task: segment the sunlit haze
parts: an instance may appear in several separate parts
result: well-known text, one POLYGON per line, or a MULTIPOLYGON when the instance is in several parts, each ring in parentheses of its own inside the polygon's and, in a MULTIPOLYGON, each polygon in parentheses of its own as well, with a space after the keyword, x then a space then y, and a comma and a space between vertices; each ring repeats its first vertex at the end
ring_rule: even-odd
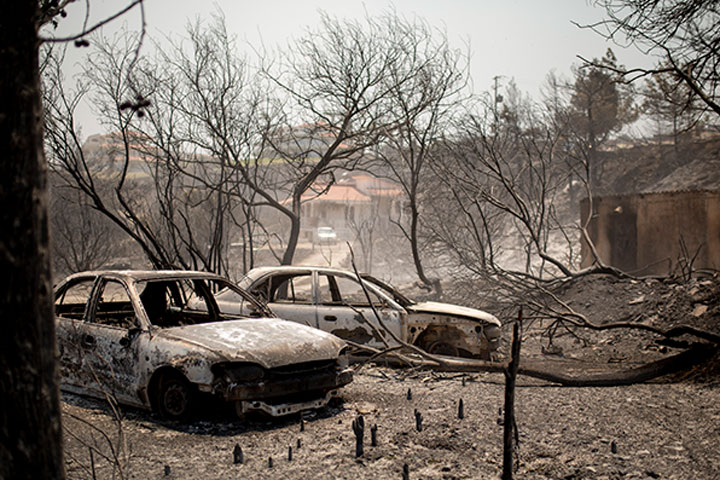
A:
MULTIPOLYGON (((145 0, 145 19, 148 37, 154 39, 184 35, 186 26, 197 19, 207 20, 215 13, 222 13, 232 34, 237 35, 239 48, 245 48, 249 54, 261 45, 267 48, 282 47, 318 25, 321 11, 340 18, 361 18, 366 15, 377 15, 392 10, 407 18, 420 17, 434 27, 445 31, 452 46, 458 48, 469 48, 471 59, 470 72, 475 92, 489 91, 497 76, 500 89, 513 79, 521 91, 537 98, 544 79, 552 71, 561 76, 569 76, 571 66, 580 62, 578 56, 590 58, 603 56, 609 46, 613 48, 620 63, 631 66, 648 65, 652 62, 636 50, 610 44, 594 32, 576 26, 596 22, 602 18, 603 11, 582 0, 554 0, 452 1, 370 0, 363 2, 339 2, 326 0, 302 1, 270 0, 255 2, 216 1, 211 4, 187 0, 145 0)), ((85 17, 85 2, 74 2, 55 33, 60 36, 79 32, 85 17)), ((139 30, 142 24, 140 11, 137 7, 104 28, 103 33, 109 35, 122 29, 139 30)), ((117 1, 101 0, 92 2, 87 24, 91 25, 117 12, 120 8, 117 1)), ((88 107, 84 106, 78 113, 78 122, 83 128, 84 135, 101 132, 101 128, 94 119, 88 107)), ((88 50, 71 47, 66 69, 68 76, 76 70, 88 50)), ((146 54, 152 49, 152 42, 146 40, 143 50, 146 54)))

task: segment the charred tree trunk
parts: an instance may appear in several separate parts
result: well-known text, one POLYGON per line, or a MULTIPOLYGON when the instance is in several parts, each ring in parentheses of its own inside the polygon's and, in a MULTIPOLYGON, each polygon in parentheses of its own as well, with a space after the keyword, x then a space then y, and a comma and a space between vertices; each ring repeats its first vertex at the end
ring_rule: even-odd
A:
POLYGON ((419 278, 422 283, 433 288, 437 296, 442 296, 441 284, 438 278, 432 279, 427 277, 422 264, 419 248, 419 236, 418 232, 419 226, 419 213, 417 205, 414 199, 410 199, 411 206, 410 210, 411 218, 410 232, 409 239, 415 267, 419 278))
POLYGON ((0 165, 0 225, 0 272, 0 316, 3 320, 3 333, 0 337, 0 478, 17 479, 29 478, 64 479, 62 452, 58 382, 49 252, 47 206, 47 182, 42 144, 40 83, 39 79, 37 26, 39 19, 38 2, 19 2, 5 11, 0 19, 0 63, 3 67, 0 76, 0 150, 5 155, 0 165))
POLYGON ((291 223, 290 234, 288 239, 288 243, 281 262, 282 265, 290 265, 292 264, 298 241, 299 241, 301 222, 300 224, 301 204, 301 194, 295 196, 293 199, 292 215, 288 217, 291 223))

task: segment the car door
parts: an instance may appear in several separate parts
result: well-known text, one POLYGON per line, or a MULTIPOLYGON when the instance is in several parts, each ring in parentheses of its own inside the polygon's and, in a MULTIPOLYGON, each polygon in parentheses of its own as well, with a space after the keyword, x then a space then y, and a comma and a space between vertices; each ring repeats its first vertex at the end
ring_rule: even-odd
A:
POLYGON ((360 283, 355 278, 337 273, 323 272, 318 272, 317 290, 318 304, 317 308, 318 324, 319 328, 330 332, 344 339, 377 348, 383 348, 387 345, 397 345, 384 326, 398 338, 404 341, 405 337, 405 329, 401 311, 388 300, 368 285, 371 300, 380 317, 381 323, 377 318, 360 283))
POLYGON ((318 327, 315 300, 315 274, 310 270, 304 271, 283 272, 267 275, 253 284, 250 288, 250 293, 266 302, 277 317, 314 327, 318 327))
POLYGON ((85 381, 83 373, 83 364, 84 350, 82 346, 82 326, 86 318, 93 290, 96 280, 95 276, 74 279, 64 285, 56 292, 55 305, 55 315, 57 342, 61 380, 64 387, 79 388, 84 387, 85 381))
POLYGON ((100 396, 111 395, 126 403, 139 404, 138 397, 140 350, 146 339, 147 333, 141 329, 137 314, 125 284, 117 280, 103 279, 98 285, 94 294, 94 300, 90 305, 87 316, 81 327, 80 345, 83 350, 83 372, 85 388, 95 395, 100 396))

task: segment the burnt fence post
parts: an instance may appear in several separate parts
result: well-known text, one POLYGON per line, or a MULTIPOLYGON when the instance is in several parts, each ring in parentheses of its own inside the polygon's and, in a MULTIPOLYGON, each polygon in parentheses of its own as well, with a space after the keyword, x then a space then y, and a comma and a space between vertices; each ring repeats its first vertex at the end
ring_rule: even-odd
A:
POLYGON ((355 456, 358 457, 362 456, 364 448, 363 446, 364 434, 364 419, 362 415, 356 418, 352 423, 352 428, 356 438, 356 443, 355 456))
POLYGON ((505 371, 505 395, 503 445, 503 463, 502 480, 512 480, 513 474, 513 463, 515 444, 515 439, 517 435, 514 413, 514 401, 516 378, 519 365, 520 347, 521 342, 519 334, 519 326, 522 320, 522 309, 520 309, 518 316, 518 320, 513 326, 513 336, 510 361, 505 371))

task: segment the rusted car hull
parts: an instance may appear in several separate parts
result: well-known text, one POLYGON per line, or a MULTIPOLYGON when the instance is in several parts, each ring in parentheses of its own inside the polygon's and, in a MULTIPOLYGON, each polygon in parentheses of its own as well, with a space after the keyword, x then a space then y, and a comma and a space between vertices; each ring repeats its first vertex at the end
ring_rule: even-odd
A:
POLYGON ((209 394, 235 404, 238 411, 261 410, 275 417, 310 408, 320 408, 337 395, 338 389, 352 381, 352 371, 347 368, 346 345, 341 339, 316 329, 271 317, 271 313, 248 294, 221 277, 203 272, 175 271, 98 271, 72 275, 56 288, 56 320, 63 389, 102 398, 112 397, 119 403, 157 410, 165 418, 185 421, 200 402, 200 396, 209 394), (251 308, 246 315, 229 314, 218 307, 211 292, 229 288, 251 308))

